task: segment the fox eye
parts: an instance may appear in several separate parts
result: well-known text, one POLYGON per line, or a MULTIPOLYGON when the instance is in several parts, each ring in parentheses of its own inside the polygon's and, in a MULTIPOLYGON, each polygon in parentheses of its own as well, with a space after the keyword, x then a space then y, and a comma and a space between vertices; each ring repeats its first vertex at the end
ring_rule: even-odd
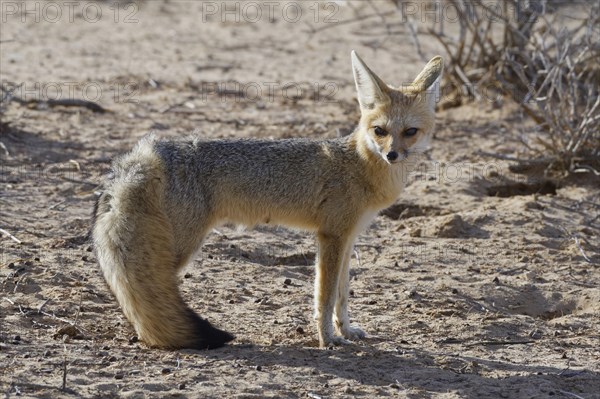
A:
POLYGON ((417 134, 418 130, 417 128, 410 128, 406 130, 405 130, 403 134, 405 137, 409 137, 413 136, 417 134))
POLYGON ((382 128, 378 126, 377 125, 374 129, 375 134, 378 136, 383 137, 387 136, 388 132, 382 128))

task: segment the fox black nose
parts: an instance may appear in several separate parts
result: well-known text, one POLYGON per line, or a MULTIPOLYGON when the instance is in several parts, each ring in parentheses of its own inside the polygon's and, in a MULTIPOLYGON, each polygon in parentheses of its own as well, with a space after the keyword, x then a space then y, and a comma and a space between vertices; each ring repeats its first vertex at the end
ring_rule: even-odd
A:
POLYGON ((395 161, 398 157, 399 156, 397 152, 393 151, 392 151, 387 154, 387 159, 390 161, 395 161))

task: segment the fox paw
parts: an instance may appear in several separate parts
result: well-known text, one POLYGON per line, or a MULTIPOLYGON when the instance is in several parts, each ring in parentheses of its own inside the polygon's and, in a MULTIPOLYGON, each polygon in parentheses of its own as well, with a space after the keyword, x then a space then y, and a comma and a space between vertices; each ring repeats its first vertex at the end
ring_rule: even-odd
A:
POLYGON ((367 335, 365 331, 358 327, 347 327, 341 331, 343 337, 353 341, 364 339, 367 335))
POLYGON ((337 336, 333 336, 320 340, 320 347, 323 348, 328 348, 332 346, 336 346, 349 345, 352 343, 348 340, 343 337, 337 336))

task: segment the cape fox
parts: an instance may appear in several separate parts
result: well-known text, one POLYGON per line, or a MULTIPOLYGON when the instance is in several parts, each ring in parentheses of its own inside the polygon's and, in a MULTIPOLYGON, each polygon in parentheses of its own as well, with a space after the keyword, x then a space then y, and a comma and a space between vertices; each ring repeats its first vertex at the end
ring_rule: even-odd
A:
POLYGON ((361 115, 357 128, 350 136, 320 141, 304 139, 266 140, 207 140, 197 137, 178 140, 166 140, 149 137, 142 139, 132 151, 114 160, 113 171, 96 203, 92 235, 98 260, 106 281, 141 340, 154 347, 208 349, 222 346, 233 339, 233 335, 214 327, 185 305, 178 288, 178 273, 198 251, 205 236, 219 224, 230 223, 251 226, 262 223, 283 224, 314 231, 318 240, 314 302, 320 347, 343 344, 366 336, 365 331, 350 325, 348 313, 349 267, 354 240, 381 210, 391 205, 400 193, 414 158, 426 148, 434 126, 434 108, 444 61, 439 56, 432 58, 412 84, 396 88, 386 84, 372 72, 356 53, 352 51, 352 63, 361 115))

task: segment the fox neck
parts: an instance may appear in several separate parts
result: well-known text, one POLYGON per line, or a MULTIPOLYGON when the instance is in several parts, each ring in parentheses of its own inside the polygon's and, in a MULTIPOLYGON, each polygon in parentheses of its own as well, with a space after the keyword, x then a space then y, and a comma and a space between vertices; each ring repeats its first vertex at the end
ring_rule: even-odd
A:
POLYGON ((409 165, 413 162, 400 162, 395 164, 391 164, 383 159, 381 155, 376 153, 368 141, 369 139, 366 132, 362 131, 359 127, 352 135, 354 146, 361 162, 364 172, 372 191, 372 197, 376 202, 378 207, 385 208, 392 204, 400 194, 406 182, 410 169, 409 165))

